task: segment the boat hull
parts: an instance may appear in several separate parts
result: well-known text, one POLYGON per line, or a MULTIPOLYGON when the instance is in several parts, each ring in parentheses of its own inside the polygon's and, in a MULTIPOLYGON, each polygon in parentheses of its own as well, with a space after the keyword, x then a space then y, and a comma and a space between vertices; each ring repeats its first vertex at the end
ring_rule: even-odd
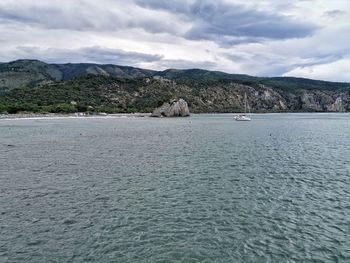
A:
POLYGON ((239 115, 235 117, 235 120, 238 121, 251 121, 251 118, 247 116, 241 115, 239 115))

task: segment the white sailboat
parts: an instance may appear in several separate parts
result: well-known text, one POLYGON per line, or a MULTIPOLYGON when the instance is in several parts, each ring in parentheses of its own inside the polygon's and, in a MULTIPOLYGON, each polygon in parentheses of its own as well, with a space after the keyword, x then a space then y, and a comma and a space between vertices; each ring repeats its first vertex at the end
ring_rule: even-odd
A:
POLYGON ((235 116, 235 120, 238 121, 251 121, 251 115, 249 106, 247 102, 247 97, 245 92, 244 102, 245 106, 245 110, 244 114, 242 114, 235 116), (248 106, 249 115, 247 115, 247 108, 248 106))

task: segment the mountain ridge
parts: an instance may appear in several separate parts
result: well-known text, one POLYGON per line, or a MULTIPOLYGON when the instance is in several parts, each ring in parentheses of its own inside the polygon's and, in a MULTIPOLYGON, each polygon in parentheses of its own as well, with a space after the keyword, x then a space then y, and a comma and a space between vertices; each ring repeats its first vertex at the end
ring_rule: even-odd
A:
POLYGON ((260 77, 243 74, 225 73, 227 72, 206 70, 198 68, 182 69, 176 69, 172 68, 159 71, 135 67, 112 64, 80 63, 46 63, 40 60, 22 59, 0 63, 0 91, 5 88, 9 89, 27 85, 31 86, 49 81, 63 81, 70 80, 77 77, 90 74, 97 75, 105 75, 115 77, 131 78, 140 77, 160 76, 171 79, 182 79, 186 77, 196 78, 209 76, 212 79, 225 79, 245 81, 266 81, 271 80, 278 81, 307 82, 314 85, 322 83, 333 87, 335 85, 350 89, 350 83, 344 82, 337 82, 288 76, 289 77, 260 77), (23 69, 31 73, 33 72, 39 75, 38 78, 28 81, 9 83, 8 87, 3 84, 6 82, 6 73, 23 73, 23 69))
POLYGON ((85 63, 48 64, 38 60, 19 60, 0 64, 0 112, 38 111, 51 112, 99 111, 114 112, 149 112, 163 102, 175 98, 183 98, 187 101, 192 112, 237 112, 243 110, 243 96, 246 92, 253 112, 261 112, 340 111, 350 111, 350 83, 336 82, 289 77, 257 77, 240 74, 233 74, 217 71, 211 71, 200 69, 169 69, 162 71, 157 71, 118 65, 85 63))

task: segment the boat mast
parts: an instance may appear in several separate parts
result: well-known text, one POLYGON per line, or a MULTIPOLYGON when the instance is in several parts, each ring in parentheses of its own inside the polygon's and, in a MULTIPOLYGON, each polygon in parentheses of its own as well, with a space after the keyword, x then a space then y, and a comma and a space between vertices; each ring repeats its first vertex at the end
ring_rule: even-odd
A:
POLYGON ((246 113, 247 103, 246 92, 245 94, 245 98, 244 96, 245 100, 245 115, 246 113))

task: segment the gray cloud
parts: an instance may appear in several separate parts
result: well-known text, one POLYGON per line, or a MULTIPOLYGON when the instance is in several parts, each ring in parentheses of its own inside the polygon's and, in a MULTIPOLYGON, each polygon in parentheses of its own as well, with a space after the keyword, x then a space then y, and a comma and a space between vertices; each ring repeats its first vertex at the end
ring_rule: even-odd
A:
POLYGON ((75 8, 64 10, 55 6, 49 7, 45 6, 21 5, 0 5, 0 20, 3 23, 15 23, 32 24, 38 26, 54 29, 65 29, 82 30, 95 27, 93 23, 92 24, 93 19, 79 15, 79 11, 73 11, 75 8))
POLYGON ((290 61, 282 59, 281 57, 276 54, 266 53, 256 53, 250 56, 242 56, 234 54, 228 53, 224 53, 223 56, 230 60, 234 62, 238 62, 247 67, 247 69, 259 68, 259 75, 264 76, 280 76, 296 68, 300 68, 309 67, 331 63, 342 59, 342 56, 329 53, 330 54, 323 54, 311 56, 301 56, 290 61))
POLYGON ((96 46, 91 47, 87 47, 76 49, 61 49, 51 48, 45 49, 37 47, 19 46, 16 50, 18 56, 22 58, 33 59, 39 59, 43 60, 47 62, 85 62, 107 64, 132 65, 136 65, 140 63, 154 62, 162 60, 163 57, 160 55, 156 55, 134 52, 129 52, 119 49, 114 49, 104 48, 96 46))
POLYGON ((144 8, 143 12, 133 3, 124 3, 119 0, 114 1, 110 0, 101 0, 101 4, 96 4, 94 0, 76 1, 64 1, 60 2, 53 0, 52 4, 47 4, 48 2, 42 0, 38 0, 38 4, 28 1, 19 0, 15 2, 0 3, 0 23, 9 23, 7 24, 19 23, 49 29, 57 29, 81 31, 115 32, 126 29, 139 28, 151 33, 168 33, 172 34, 176 33, 176 28, 169 20, 161 16, 149 15, 144 8))
POLYGON ((88 63, 109 64, 126 65, 139 67, 141 64, 146 65, 150 63, 157 69, 177 68, 181 69, 198 68, 206 68, 208 69, 215 68, 216 64, 210 61, 192 61, 180 59, 166 59, 161 55, 156 55, 134 52, 130 52, 119 49, 114 49, 104 48, 97 46, 87 47, 76 49, 64 49, 50 48, 46 49, 38 47, 28 46, 20 46, 16 48, 16 56, 25 59, 38 59, 50 63, 69 63, 67 62, 79 63, 83 62, 88 63))
POLYGON ((185 13, 189 13, 192 5, 195 1, 191 0, 175 0, 171 1, 163 0, 134 0, 136 1, 134 2, 143 7, 154 9, 167 10, 173 12, 180 13, 178 14, 185 13))
POLYGON ((164 57, 160 55, 155 55, 136 52, 129 52, 118 49, 110 49, 98 47, 90 47, 86 48, 82 48, 81 51, 88 60, 95 61, 101 61, 104 63, 114 63, 118 62, 120 64, 133 64, 143 62, 152 62, 161 60, 164 57))
POLYGON ((214 69, 217 65, 216 63, 209 61, 192 61, 180 59, 164 59, 157 62, 156 63, 157 67, 159 68, 166 69, 170 68, 181 69, 191 69, 195 68, 206 69, 214 69))
POLYGON ((138 28, 151 33, 166 33, 179 36, 191 40, 211 40, 224 45, 233 45, 242 43, 257 42, 267 39, 277 39, 300 38, 311 35, 317 29, 314 25, 302 23, 288 16, 255 10, 241 5, 228 3, 221 0, 214 1, 208 0, 175 0, 171 1, 163 0, 137 0, 124 4, 120 1, 105 0, 98 6, 93 0, 65 2, 60 3, 54 0, 51 5, 40 1, 36 4, 20 1, 0 4, 0 22, 5 23, 23 23, 51 29, 106 31, 114 32, 125 29, 138 28), (190 29, 183 31, 178 29, 180 23, 187 24, 190 29))
POLYGON ((346 12, 342 10, 336 9, 337 10, 332 10, 324 12, 324 14, 323 15, 327 17, 333 18, 337 18, 338 17, 346 14, 346 12))
POLYGON ((232 4, 227 3, 221 0, 216 1, 202 0, 195 0, 186 5, 183 1, 170 1, 162 0, 158 1, 152 0, 136 0, 136 3, 144 7, 165 10, 173 13, 177 13, 192 23, 192 27, 185 35, 186 38, 193 40, 213 40, 225 44, 232 44, 248 42, 260 41, 264 39, 277 39, 300 38, 309 36, 316 30, 316 26, 300 22, 292 18, 292 17, 250 9, 242 5, 232 4))

